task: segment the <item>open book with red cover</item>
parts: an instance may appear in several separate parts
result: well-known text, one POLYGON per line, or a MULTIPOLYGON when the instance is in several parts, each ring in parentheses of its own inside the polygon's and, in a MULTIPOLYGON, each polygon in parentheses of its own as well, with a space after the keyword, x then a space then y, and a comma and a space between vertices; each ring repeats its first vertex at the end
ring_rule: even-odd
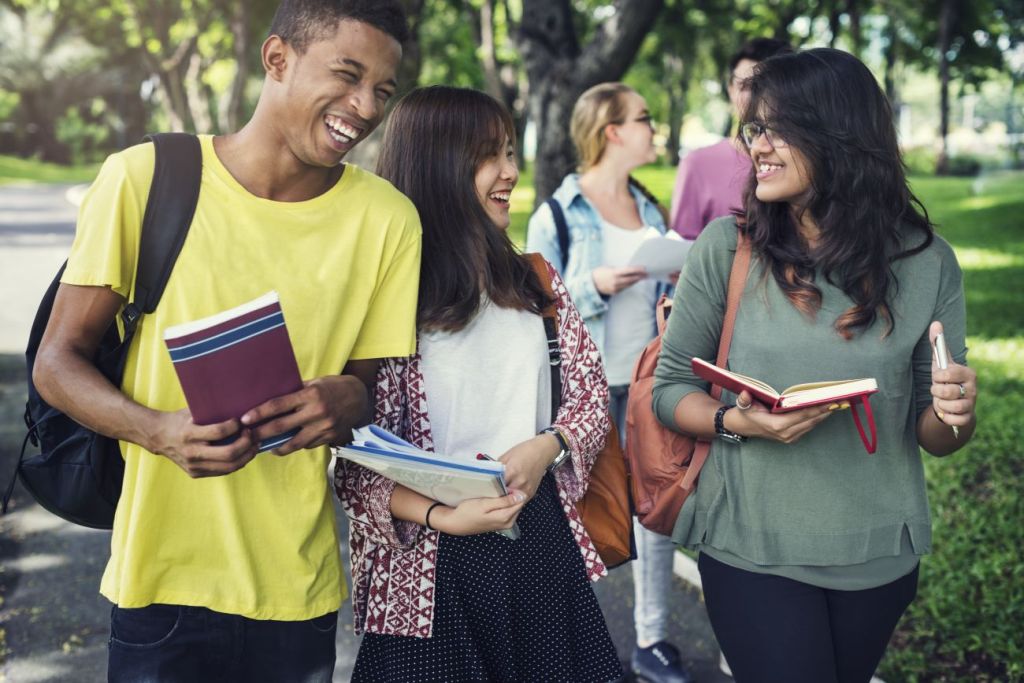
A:
MULTIPOLYGON (((213 424, 244 415, 249 410, 273 398, 295 392, 302 388, 302 381, 277 293, 272 291, 258 298, 226 311, 192 322, 170 327, 165 330, 164 338, 194 421, 199 425, 213 424)), ((259 446, 260 453, 275 448, 291 438, 298 429, 262 440, 259 446)))
POLYGON ((877 437, 874 419, 868 396, 879 391, 875 378, 816 382, 794 385, 780 392, 761 381, 723 369, 707 361, 694 357, 690 363, 695 375, 738 395, 743 390, 749 391, 754 398, 767 406, 772 413, 781 413, 817 405, 829 404, 839 408, 850 407, 861 439, 868 453, 874 453, 877 446, 877 437), (863 405, 871 437, 869 441, 861 420, 857 405, 863 405))

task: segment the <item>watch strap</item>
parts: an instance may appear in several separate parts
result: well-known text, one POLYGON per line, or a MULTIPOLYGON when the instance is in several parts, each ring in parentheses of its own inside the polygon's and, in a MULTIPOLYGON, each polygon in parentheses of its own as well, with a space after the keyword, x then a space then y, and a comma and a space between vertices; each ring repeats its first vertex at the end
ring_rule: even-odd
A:
POLYGON ((548 471, 552 470, 562 464, 570 456, 570 449, 567 441, 558 429, 552 426, 541 430, 540 434, 550 434, 554 436, 558 442, 560 450, 555 459, 549 466, 548 471))
POLYGON ((714 418, 714 425, 716 434, 720 437, 728 441, 735 443, 741 443, 746 440, 746 437, 731 431, 725 427, 724 422, 725 413, 736 406, 730 405, 722 405, 716 412, 714 418))

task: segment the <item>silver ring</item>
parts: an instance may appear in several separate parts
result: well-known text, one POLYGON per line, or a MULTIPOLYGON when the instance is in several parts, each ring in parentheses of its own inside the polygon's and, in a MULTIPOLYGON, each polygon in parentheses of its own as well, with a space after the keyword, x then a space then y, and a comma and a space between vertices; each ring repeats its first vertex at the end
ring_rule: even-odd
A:
POLYGON ((746 405, 741 405, 738 400, 737 400, 736 404, 735 404, 738 409, 742 411, 744 411, 750 409, 752 405, 752 401, 746 405))
POLYGON ((967 392, 963 384, 958 384, 959 389, 961 398, 965 397, 967 392))

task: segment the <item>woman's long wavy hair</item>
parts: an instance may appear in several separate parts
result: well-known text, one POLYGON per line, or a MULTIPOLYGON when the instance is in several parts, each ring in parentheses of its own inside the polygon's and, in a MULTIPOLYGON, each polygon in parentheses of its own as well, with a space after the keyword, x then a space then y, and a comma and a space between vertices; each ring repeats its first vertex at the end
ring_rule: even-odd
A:
POLYGON ((520 255, 506 233, 490 220, 476 192, 475 175, 482 162, 505 152, 506 139, 514 143, 515 128, 507 110, 490 96, 479 91, 443 86, 417 88, 403 97, 390 114, 376 171, 412 200, 418 211, 424 232, 417 319, 418 329, 433 331, 458 331, 465 327, 479 311, 483 291, 496 305, 540 313, 549 301, 528 262, 520 255))
POLYGON ((759 65, 750 82, 750 101, 743 121, 758 121, 772 128, 806 160, 811 181, 810 198, 802 208, 783 202, 761 202, 756 196, 757 179, 752 171, 744 199, 746 233, 788 299, 803 313, 813 317, 821 307, 822 293, 814 282, 818 269, 828 283, 840 287, 855 304, 836 319, 834 327, 846 340, 871 327, 880 316, 887 323, 883 335, 890 334, 895 325, 890 304, 899 286, 891 267, 893 262, 924 250, 932 241, 935 233, 925 208, 909 188, 888 101, 870 71, 854 56, 834 49, 823 48, 769 58, 759 65), (798 210, 807 211, 821 232, 812 251, 798 233, 798 210))

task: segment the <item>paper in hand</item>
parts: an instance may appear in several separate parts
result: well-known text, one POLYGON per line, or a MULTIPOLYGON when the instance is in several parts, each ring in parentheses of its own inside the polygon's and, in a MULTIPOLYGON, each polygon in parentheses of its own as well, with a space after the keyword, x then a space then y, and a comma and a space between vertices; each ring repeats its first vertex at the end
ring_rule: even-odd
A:
POLYGON ((657 235, 644 240, 630 258, 627 266, 641 266, 645 268, 650 278, 659 280, 668 281, 671 274, 680 270, 693 241, 684 239, 673 231, 669 231, 667 235, 657 235))

